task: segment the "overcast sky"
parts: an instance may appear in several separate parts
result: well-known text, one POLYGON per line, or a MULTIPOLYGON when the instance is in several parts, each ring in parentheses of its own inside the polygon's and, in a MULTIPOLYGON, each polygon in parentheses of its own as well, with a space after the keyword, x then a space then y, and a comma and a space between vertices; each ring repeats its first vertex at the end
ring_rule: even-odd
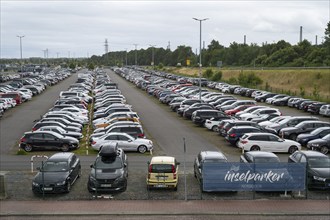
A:
POLYGON ((328 0, 246 1, 201 1, 159 1, 113 1, 75 0, 71 1, 63 0, 32 1, 0 0, 1 28, 1 58, 20 58, 20 39, 16 36, 22 36, 23 58, 34 57, 44 57, 44 50, 48 49, 48 58, 65 57, 85 57, 95 55, 101 55, 105 53, 105 39, 107 39, 109 51, 135 50, 135 43, 138 49, 151 47, 149 45, 166 48, 170 41, 170 49, 174 50, 179 45, 191 46, 194 52, 199 48, 199 22, 191 18, 210 18, 202 23, 202 38, 206 46, 214 39, 224 46, 228 46, 233 42, 243 43, 245 34, 247 44, 255 43, 260 45, 264 42, 272 43, 280 40, 284 40, 292 44, 297 44, 299 40, 299 28, 303 25, 303 38, 315 44, 315 36, 318 35, 318 43, 321 43, 329 17, 330 4, 328 0))

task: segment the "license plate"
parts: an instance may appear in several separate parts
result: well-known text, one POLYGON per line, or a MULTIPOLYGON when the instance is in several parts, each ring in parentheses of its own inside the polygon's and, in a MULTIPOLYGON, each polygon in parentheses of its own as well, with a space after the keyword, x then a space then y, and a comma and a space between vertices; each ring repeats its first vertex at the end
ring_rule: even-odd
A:
POLYGON ((155 185, 156 188, 166 188, 168 186, 164 185, 155 185))
POLYGON ((111 184, 101 184, 101 187, 111 187, 111 184))
POLYGON ((43 190, 46 191, 52 191, 54 189, 50 187, 44 187, 43 190))
POLYGON ((163 176, 165 177, 158 177, 158 180, 163 180, 163 181, 167 179, 167 177, 163 176))

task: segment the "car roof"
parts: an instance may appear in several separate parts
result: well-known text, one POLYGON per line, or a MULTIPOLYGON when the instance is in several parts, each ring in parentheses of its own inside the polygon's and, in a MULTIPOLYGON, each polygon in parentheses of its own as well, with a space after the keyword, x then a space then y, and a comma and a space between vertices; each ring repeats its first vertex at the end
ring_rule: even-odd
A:
POLYGON ((328 156, 321 153, 321 152, 310 150, 301 150, 303 151, 298 151, 300 152, 306 156, 307 157, 328 157, 328 156))
POLYGON ((208 159, 219 159, 219 158, 227 160, 226 156, 221 152, 217 151, 201 151, 201 154, 203 158, 208 159))
POLYGON ((156 157, 152 157, 151 162, 151 164, 174 164, 175 158, 170 156, 154 156, 156 157))
POLYGON ((274 136, 279 137, 276 135, 271 133, 263 132, 252 132, 250 133, 246 133, 246 135, 250 136, 259 135, 257 136, 261 135, 270 136, 274 136))
POLYGON ((255 158, 258 157, 267 157, 278 158, 275 154, 271 152, 259 151, 251 151, 244 153, 250 155, 255 158))
POLYGON ((74 155, 74 153, 70 152, 60 152, 58 153, 57 153, 48 158, 48 161, 59 161, 66 160, 74 155))

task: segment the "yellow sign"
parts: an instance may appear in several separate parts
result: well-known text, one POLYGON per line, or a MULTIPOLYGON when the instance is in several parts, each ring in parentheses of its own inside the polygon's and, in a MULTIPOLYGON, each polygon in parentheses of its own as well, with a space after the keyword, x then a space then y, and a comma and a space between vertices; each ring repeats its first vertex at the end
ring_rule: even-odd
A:
POLYGON ((188 58, 186 61, 186 65, 189 66, 190 66, 190 60, 188 58))

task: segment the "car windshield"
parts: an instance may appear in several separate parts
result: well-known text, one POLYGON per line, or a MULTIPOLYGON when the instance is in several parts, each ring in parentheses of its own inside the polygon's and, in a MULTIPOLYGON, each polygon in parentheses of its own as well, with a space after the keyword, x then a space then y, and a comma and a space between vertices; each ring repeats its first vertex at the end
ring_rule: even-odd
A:
POLYGON ((120 157, 98 157, 94 164, 94 167, 97 169, 101 169, 99 170, 106 169, 117 169, 122 168, 122 161, 120 157))
POLYGON ((42 170, 44 172, 60 172, 67 171, 68 169, 68 163, 64 161, 46 161, 48 162, 44 163, 42 170))
POLYGON ((257 157, 259 158, 254 158, 254 162, 257 163, 269 163, 276 162, 274 163, 280 162, 278 158, 274 157, 257 157))
POLYGON ((172 173, 173 171, 172 167, 173 168, 174 167, 170 164, 152 164, 151 167, 151 172, 154 173, 172 173))
POLYGON ((308 159, 308 163, 311 168, 329 168, 330 170, 330 158, 326 157, 321 157, 323 158, 317 157, 313 157, 308 159))
POLYGON ((213 158, 215 159, 208 159, 204 160, 204 163, 218 163, 227 162, 227 161, 223 159, 219 159, 213 158))

